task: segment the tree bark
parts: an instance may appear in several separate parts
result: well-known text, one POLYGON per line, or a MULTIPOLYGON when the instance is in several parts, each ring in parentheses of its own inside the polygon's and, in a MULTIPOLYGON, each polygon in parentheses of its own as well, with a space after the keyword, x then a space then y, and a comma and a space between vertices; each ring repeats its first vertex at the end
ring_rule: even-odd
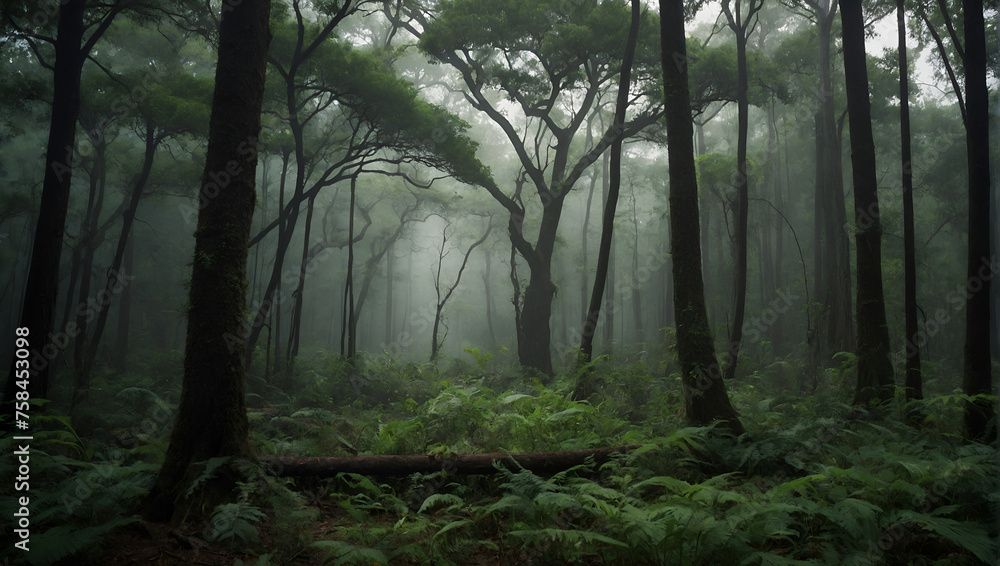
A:
MULTIPOLYGON (((983 0, 963 0, 965 40, 966 109, 969 117, 966 124, 969 178, 969 205, 968 266, 966 286, 968 297, 963 372, 963 391, 968 395, 993 395, 990 353, 990 311, 991 279, 999 267, 990 256, 991 227, 990 222, 990 169, 989 100, 987 86, 987 59, 983 0)), ((966 404, 964 416, 964 434, 967 439, 977 439, 990 443, 997 439, 996 408, 994 404, 984 399, 966 404), (991 420, 993 428, 988 430, 991 420)))
MULTIPOLYGON (((81 50, 84 31, 85 0, 68 0, 60 6, 55 47, 55 59, 53 77, 54 90, 41 199, 20 319, 18 327, 28 329, 31 347, 30 379, 27 388, 31 398, 47 398, 50 369, 56 353, 62 348, 53 335, 54 310, 57 298, 59 269, 75 153, 76 124, 80 110, 81 98, 80 88, 82 68, 87 53, 81 50)), ((17 388, 16 357, 11 362, 9 375, 4 392, 4 404, 13 402, 17 388)))
POLYGON ((691 425, 702 426, 720 419, 733 433, 740 434, 745 430, 729 400, 715 354, 711 330, 708 325, 704 296, 699 239, 698 190, 694 156, 690 95, 688 85, 683 0, 660 0, 662 59, 664 82, 670 185, 669 199, 674 283, 674 303, 678 354, 680 362, 687 420, 691 425))
MULTIPOLYGON (((205 166, 200 194, 204 204, 199 213, 189 298, 190 303, 182 393, 164 464, 146 501, 145 518, 160 521, 183 518, 188 508, 197 509, 195 501, 184 502, 185 487, 197 469, 193 464, 215 457, 253 458, 245 406, 245 352, 243 340, 231 338, 243 336, 247 291, 247 260, 255 197, 256 146, 261 124, 261 107, 264 93, 266 58, 271 36, 269 28, 270 1, 246 0, 236 5, 224 4, 219 33, 219 52, 205 166)), ((231 480, 223 485, 212 485, 217 495, 224 495, 236 484, 231 480)))
POLYGON ((850 128, 854 190, 857 251, 857 288, 856 315, 858 327, 856 343, 857 377, 854 405, 867 405, 874 401, 887 401, 893 396, 893 372, 890 356, 889 339, 885 313, 881 266, 881 227, 877 190, 877 176, 869 97, 862 0, 840 0, 843 28, 843 46, 850 128))
POLYGON ((459 455, 451 458, 442 458, 431 455, 366 455, 346 457, 313 457, 264 459, 274 474, 283 477, 331 477, 341 473, 354 473, 376 476, 405 476, 415 473, 432 473, 444 470, 456 474, 496 474, 495 461, 513 470, 524 468, 538 474, 559 472, 574 466, 585 464, 588 458, 593 457, 596 465, 607 462, 612 454, 628 452, 635 449, 637 444, 584 450, 531 453, 495 453, 459 455))

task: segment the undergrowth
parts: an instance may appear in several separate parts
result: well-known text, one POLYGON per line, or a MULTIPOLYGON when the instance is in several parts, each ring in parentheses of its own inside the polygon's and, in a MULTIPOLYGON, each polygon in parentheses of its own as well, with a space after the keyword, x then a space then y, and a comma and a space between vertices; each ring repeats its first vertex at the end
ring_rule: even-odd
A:
MULTIPOLYGON (((996 448, 960 440, 958 428, 966 397, 938 381, 927 390, 938 393, 926 400, 867 410, 851 407, 838 369, 819 376, 814 394, 797 393, 794 381, 772 379, 773 366, 733 383, 731 397, 748 431, 737 439, 711 427, 686 427, 677 373, 658 376, 642 361, 622 366, 601 360, 593 365, 598 392, 586 401, 570 401, 575 376, 565 374, 546 386, 532 376, 501 367, 478 349, 447 369, 371 356, 350 364, 324 353, 298 363, 292 392, 257 383, 248 399, 253 447, 259 457, 373 454, 433 454, 443 459, 464 453, 572 450, 617 445, 639 446, 599 466, 593 462, 549 476, 499 466, 491 476, 455 476, 440 472, 385 480, 349 473, 326 479, 289 480, 272 476, 265 467, 215 459, 206 462, 198 482, 205 482, 224 466, 237 466, 243 479, 232 500, 207 510, 205 523, 192 526, 200 543, 251 552, 255 564, 296 564, 306 560, 334 564, 805 564, 997 564, 1000 467, 996 448)), ((103 375, 96 380, 102 395, 99 406, 83 406, 73 418, 41 414, 33 424, 31 483, 31 564, 53 564, 72 555, 75 564, 100 560, 100 540, 119 527, 139 521, 136 514, 161 465, 177 399, 176 384, 103 375)), ((15 509, 18 494, 8 484, 0 489, 3 508, 15 509)), ((0 473, 13 478, 16 462, 0 460, 0 473)), ((14 439, 0 436, 0 449, 14 451, 14 439)))

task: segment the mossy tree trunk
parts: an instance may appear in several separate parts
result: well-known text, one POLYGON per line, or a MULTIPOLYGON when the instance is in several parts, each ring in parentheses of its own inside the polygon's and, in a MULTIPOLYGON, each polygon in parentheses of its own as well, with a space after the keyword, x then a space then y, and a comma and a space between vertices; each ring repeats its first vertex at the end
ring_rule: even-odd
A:
POLYGON ((236 5, 224 4, 220 28, 218 61, 205 169, 200 194, 200 208, 189 296, 189 309, 182 395, 165 462, 146 502, 146 518, 164 521, 174 516, 196 463, 219 456, 252 457, 245 408, 245 352, 242 338, 246 308, 248 245, 255 199, 256 148, 265 80, 266 56, 271 37, 269 27, 270 2, 266 0, 246 0, 236 5))
POLYGON ((701 265, 697 180, 694 158, 693 133, 690 98, 688 87, 683 0, 660 0, 662 56, 665 97, 670 185, 669 201, 674 284, 674 302, 677 346, 682 375, 687 421, 693 425, 706 425, 720 419, 733 433, 742 434, 743 427, 729 400, 715 354, 713 340, 707 319, 701 265))

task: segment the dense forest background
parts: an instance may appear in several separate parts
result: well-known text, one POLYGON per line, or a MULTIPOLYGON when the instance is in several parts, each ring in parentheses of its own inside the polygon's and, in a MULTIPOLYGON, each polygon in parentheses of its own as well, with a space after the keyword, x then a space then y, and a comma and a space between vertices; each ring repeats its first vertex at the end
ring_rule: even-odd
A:
MULTIPOLYGON (((995 1, 726 0, 720 3, 500 0, 105 2, 4 2, 0 46, 0 261, 0 362, 10 360, 0 445, 16 451, 15 407, 31 425, 31 554, 5 545, 4 556, 37 564, 159 555, 211 563, 764 563, 996 563, 1000 511, 995 407, 1000 341, 999 231, 1000 119, 1000 13, 995 1), (587 451, 558 470, 511 466, 465 474, 458 455, 587 451), (300 470, 298 457, 372 457, 428 453, 439 462, 435 473, 374 459, 366 469, 328 460, 300 470), (31 359, 31 380, 16 379, 17 359, 31 359)), ((21 507, 13 480, 0 488, 5 520, 21 507)), ((19 463, 6 455, 2 476, 15 478, 19 463)))

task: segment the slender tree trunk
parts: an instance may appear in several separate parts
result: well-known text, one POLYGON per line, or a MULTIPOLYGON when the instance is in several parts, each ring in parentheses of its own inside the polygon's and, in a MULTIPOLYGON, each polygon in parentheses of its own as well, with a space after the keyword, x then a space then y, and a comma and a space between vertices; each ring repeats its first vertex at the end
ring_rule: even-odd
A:
POLYGON ((491 286, 491 263, 492 253, 487 248, 485 251, 485 269, 482 275, 484 284, 486 315, 486 319, 490 340, 490 348, 493 349, 497 347, 498 343, 495 332, 493 321, 494 304, 493 293, 491 286))
MULTIPOLYGON (((825 208, 825 194, 824 187, 827 176, 827 166, 825 140, 822 127, 822 112, 815 114, 815 169, 816 173, 815 184, 813 237, 814 245, 813 253, 814 269, 814 296, 818 302, 826 298, 824 271, 826 254, 825 250, 824 231, 825 216, 831 213, 825 208)), ((820 303, 816 312, 817 326, 815 335, 807 337, 811 345, 810 352, 812 358, 811 369, 816 372, 829 355, 828 346, 829 339, 826 335, 827 327, 826 320, 831 316, 830 305, 820 303)))
POLYGON ((187 484, 201 471, 194 464, 215 457, 253 458, 245 405, 245 349, 242 341, 247 297, 247 259, 255 196, 256 151, 265 81, 266 58, 271 36, 269 29, 270 1, 246 0, 236 5, 223 7, 219 36, 219 51, 205 169, 200 193, 207 203, 199 213, 189 298, 190 305, 181 400, 162 469, 146 501, 146 519, 165 521, 173 516, 177 523, 191 511, 207 508, 235 487, 235 474, 212 481, 201 491, 206 498, 186 499, 187 484))
POLYGON ((632 204, 634 236, 633 240, 632 291, 632 296, 635 336, 635 343, 642 345, 645 343, 641 289, 642 285, 640 280, 638 255, 639 245, 639 227, 636 206, 636 200, 634 192, 634 186, 632 186, 632 204))
MULTIPOLYGON (((119 373, 125 373, 127 369, 128 343, 130 328, 132 284, 124 286, 119 297, 118 319, 116 326, 116 340, 114 360, 114 369, 119 373)), ((134 238, 130 229, 126 244, 122 267, 120 273, 124 281, 128 281, 134 278, 134 238)))
POLYGON ((854 187, 857 251, 857 315, 858 326, 856 351, 858 368, 857 384, 853 405, 867 405, 873 401, 887 401, 893 396, 893 373, 885 312, 881 268, 881 227, 877 190, 877 176, 870 107, 864 36, 864 25, 861 0, 840 0, 843 25, 843 47, 850 126, 854 187))
POLYGON ((821 128, 825 149, 823 157, 826 162, 822 185, 823 193, 822 200, 827 211, 824 217, 826 277, 824 295, 817 295, 829 309, 824 332, 826 357, 833 353, 851 350, 855 341, 852 316, 850 252, 850 242, 847 232, 843 229, 847 222, 843 185, 841 140, 836 126, 835 111, 831 72, 831 30, 836 12, 836 3, 830 0, 829 8, 820 15, 819 37, 820 47, 819 57, 821 89, 821 128))
POLYGON ((743 427, 729 400, 715 356, 714 346, 705 306, 700 252, 697 178, 694 160, 693 135, 687 74, 686 37, 684 30, 684 8, 682 0, 660 0, 662 62, 664 82, 670 185, 671 247, 673 259, 675 316, 677 321, 677 345, 680 362, 687 420, 693 425, 706 425, 720 419, 737 435, 743 432, 743 427))
POLYGON ((90 177, 90 193, 81 242, 83 248, 82 271, 78 301, 73 310, 76 312, 76 327, 78 331, 74 345, 73 364, 78 378, 84 370, 88 339, 88 324, 92 317, 92 309, 82 308, 81 305, 92 305, 91 287, 96 249, 104 238, 98 236, 98 224, 103 204, 106 181, 106 141, 102 139, 95 144, 94 164, 90 177))
POLYGON ((737 2, 735 15, 730 11, 729 0, 724 0, 723 8, 731 28, 736 35, 738 127, 737 164, 737 202, 735 240, 736 240, 734 292, 734 319, 729 338, 725 371, 725 378, 730 379, 735 377, 739 351, 741 345, 745 313, 747 280, 748 212, 749 207, 747 162, 748 115, 749 111, 748 90, 747 40, 757 13, 761 5, 757 0, 750 0, 745 17, 740 12, 740 3, 737 2))
MULTIPOLYGON (((784 207, 781 176, 782 170, 782 163, 780 147, 781 143, 781 138, 778 128, 775 107, 772 103, 771 110, 772 119, 771 123, 775 138, 774 154, 775 162, 774 175, 775 205, 781 211, 784 207)), ((784 238, 783 234, 784 222, 779 217, 776 221, 775 252, 773 279, 775 289, 782 289, 782 277, 784 246, 784 238)), ((785 353, 784 340, 784 324, 783 317, 778 317, 772 328, 772 342, 775 355, 780 356, 785 353)))
MULTIPOLYGON (((599 318, 601 306, 606 285, 614 231, 614 221, 621 182, 622 140, 620 135, 613 142, 610 149, 610 184, 603 212, 601 237, 596 274, 586 323, 583 328, 578 363, 578 367, 584 366, 592 360, 593 340, 599 318)), ((631 22, 619 82, 614 121, 614 127, 624 127, 628 102, 631 71, 638 34, 640 15, 639 0, 631 0, 631 22)), ((572 397, 577 400, 584 399, 593 393, 590 371, 581 371, 572 397)))
POLYGON ((341 340, 341 355, 353 361, 356 355, 356 328, 353 279, 354 257, 354 231, 355 225, 354 218, 356 203, 356 188, 357 174, 351 177, 350 193, 349 216, 348 249, 348 262, 345 286, 345 316, 347 341, 346 350, 345 348, 343 332, 341 340))
POLYGON ((386 262, 386 303, 384 325, 384 342, 388 344, 392 343, 394 330, 393 326, 393 285, 395 256, 391 244, 387 251, 386 262))
MULTIPOLYGON (((964 348, 963 391, 968 395, 993 395, 990 353, 990 311, 991 279, 999 267, 990 256, 991 229, 990 220, 990 169, 989 94, 987 88, 987 58, 985 34, 984 7, 982 0, 963 0, 965 44, 966 107, 969 118, 966 125, 968 154, 969 190, 968 274, 966 286, 969 298, 966 310, 966 331, 964 348)), ((967 439, 978 439, 991 444, 997 439, 996 406, 987 400, 978 400, 967 404, 964 416, 964 434, 967 439)))
POLYGON ((111 265, 108 270, 107 281, 104 288, 98 295, 98 302, 100 306, 84 364, 78 373, 75 401, 84 401, 89 389, 90 376, 98 354, 100 344, 106 326, 110 303, 113 297, 127 288, 129 280, 120 273, 120 269, 134 221, 144 188, 152 169, 156 149, 163 138, 155 135, 152 118, 146 118, 146 145, 142 170, 133 183, 134 187, 127 207, 124 212, 121 231, 111 265))
POLYGON ((432 335, 431 346, 430 362, 436 362, 442 342, 439 338, 439 330, 442 318, 442 312, 448 301, 459 284, 472 252, 487 239, 492 229, 492 217, 486 231, 482 237, 469 246, 464 255, 462 263, 458 271, 454 284, 450 286, 444 296, 441 295, 441 270, 445 254, 444 250, 447 240, 447 234, 443 233, 441 248, 439 255, 436 275, 434 283, 437 301, 432 335))
MULTIPOLYGON (((69 197, 75 148, 76 124, 80 108, 80 86, 82 66, 86 54, 81 51, 84 28, 85 0, 68 0, 61 5, 57 27, 53 80, 54 90, 41 199, 19 326, 28 330, 31 349, 30 377, 27 389, 31 398, 48 398, 49 371, 58 351, 66 348, 51 337, 58 286, 58 276, 69 197)), ((15 358, 11 363, 4 395, 4 405, 14 401, 18 374, 15 358)))
POLYGON ((581 303, 581 328, 586 324, 588 313, 588 287, 587 283, 589 278, 588 236, 593 197, 596 185, 597 175, 595 171, 591 178, 590 187, 586 204, 581 238, 582 254, 580 283, 581 303))
POLYGON ((916 291, 916 271, 914 218, 912 188, 911 138, 910 133, 908 71, 906 44, 905 11, 905 0, 896 0, 898 36, 898 61, 900 77, 901 166, 904 226, 904 291, 905 295, 904 300, 906 339, 904 343, 906 399, 923 399, 918 330, 916 291))
POLYGON ((292 364, 299 351, 302 315, 304 300, 304 284, 308 265, 311 258, 310 253, 310 240, 315 201, 315 196, 308 198, 306 218, 304 230, 302 255, 296 289, 294 295, 293 311, 289 327, 289 337, 286 358, 288 370, 285 382, 286 386, 290 386, 292 364))
MULTIPOLYGON (((605 319, 603 340, 606 354, 612 356, 614 349, 614 334, 615 308, 614 304, 616 275, 614 270, 616 265, 613 242, 612 240, 608 261, 608 271, 604 279, 609 281, 604 299, 605 319)), ((606 152, 602 157, 602 195, 603 211, 607 209, 610 190, 610 156, 606 152)))

